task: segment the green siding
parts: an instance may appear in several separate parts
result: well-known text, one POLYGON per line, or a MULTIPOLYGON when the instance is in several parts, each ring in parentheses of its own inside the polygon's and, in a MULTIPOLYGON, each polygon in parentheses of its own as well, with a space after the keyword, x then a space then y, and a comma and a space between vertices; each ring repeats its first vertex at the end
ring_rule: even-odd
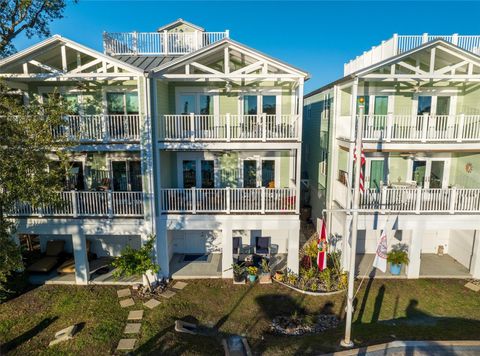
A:
POLYGON ((413 99, 413 95, 408 93, 400 93, 394 96, 394 114, 397 115, 410 115, 412 111, 413 99))
POLYGON ((459 187, 470 188, 480 188, 480 154, 476 154, 470 153, 465 154, 461 154, 455 154, 452 156, 450 172, 450 178, 449 185, 454 185, 459 187), (467 173, 466 168, 467 163, 471 163, 472 169, 470 173, 467 173))
POLYGON ((288 188, 289 186, 290 160, 290 156, 289 152, 281 152, 280 163, 280 187, 283 188, 288 188))
POLYGON ((239 99, 238 95, 232 94, 228 95, 226 94, 223 94, 219 95, 219 113, 222 115, 229 113, 232 114, 238 114, 239 99))
POLYGON ((409 161, 408 159, 394 155, 389 156, 389 180, 391 183, 402 182, 409 180, 407 176, 409 161))

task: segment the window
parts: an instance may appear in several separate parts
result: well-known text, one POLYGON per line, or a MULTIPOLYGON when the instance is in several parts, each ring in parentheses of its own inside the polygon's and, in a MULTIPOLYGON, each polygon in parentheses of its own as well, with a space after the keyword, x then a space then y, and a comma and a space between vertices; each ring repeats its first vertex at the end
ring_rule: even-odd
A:
POLYGON ((197 93, 187 94, 180 94, 179 98, 177 110, 178 114, 187 115, 191 113, 203 115, 214 115, 214 96, 212 95, 197 93))
POLYGON ((214 188, 214 161, 212 160, 202 160, 201 163, 201 172, 202 188, 214 188))
POLYGON ((84 190, 84 182, 83 167, 83 163, 78 161, 76 162, 71 162, 69 168, 67 172, 66 184, 67 190, 84 190))
POLYGON ((244 114, 247 115, 257 115, 258 113, 258 101, 257 96, 249 95, 245 96, 244 97, 244 114))
POLYGON ((262 163, 262 186, 268 188, 275 188, 275 161, 273 160, 263 160, 262 163))
POLYGON ((325 175, 327 174, 327 151, 323 149, 320 149, 320 157, 319 170, 320 174, 325 175))
POLYGON ((271 95, 267 96, 263 96, 262 99, 262 113, 264 113, 268 115, 275 115, 276 113, 276 96, 272 96, 271 95))
POLYGON ((202 115, 212 115, 214 114, 213 101, 213 96, 209 95, 200 95, 199 99, 200 103, 200 112, 198 112, 202 115))
POLYGON ((142 191, 142 180, 141 165, 140 161, 111 161, 112 171, 112 175, 113 179, 112 184, 112 189, 115 191, 142 191))
POLYGON ((184 160, 183 163, 183 184, 184 188, 191 188, 196 186, 196 161, 194 160, 184 160))
POLYGON ((432 97, 430 96, 419 96, 418 99, 418 106, 417 115, 429 114, 431 113, 432 97))
POLYGON ((246 188, 253 188, 257 187, 257 161, 255 160, 245 160, 243 163, 243 187, 246 188))
POLYGON ((180 100, 179 104, 180 114, 185 115, 196 112, 196 100, 195 95, 180 95, 180 100))
POLYGON ((80 113, 80 95, 78 94, 69 93, 62 96, 66 100, 70 113, 74 115, 79 115, 80 113))
POLYGON ((110 115, 133 115, 139 113, 138 101, 138 97, 137 93, 110 92, 106 94, 107 104, 107 113, 110 115))
POLYGON ((437 101, 436 114, 439 115, 449 115, 450 113, 450 97, 446 96, 439 96, 437 97, 437 101))

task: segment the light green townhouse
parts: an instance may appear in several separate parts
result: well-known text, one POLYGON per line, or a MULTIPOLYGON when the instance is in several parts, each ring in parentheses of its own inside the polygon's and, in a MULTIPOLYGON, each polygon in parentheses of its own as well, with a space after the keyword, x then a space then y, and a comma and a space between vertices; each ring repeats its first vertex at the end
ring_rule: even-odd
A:
POLYGON ((410 262, 402 272, 403 277, 480 277, 480 36, 433 36, 424 34, 417 36, 404 36, 396 35, 345 64, 344 77, 306 95, 304 101, 302 193, 311 206, 315 218, 321 217, 326 208, 330 233, 336 236, 336 248, 343 250, 344 262, 349 254, 354 161, 355 138, 360 134, 367 162, 364 166, 365 190, 361 195, 361 200, 357 249, 357 274, 368 273, 382 228, 386 227, 389 247, 400 244, 408 251, 410 262), (364 98, 364 114, 359 116, 359 98, 364 98), (361 132, 357 129, 359 121, 363 121, 361 132))
POLYGON ((16 237, 38 261, 27 267, 33 281, 39 283, 132 283, 136 280, 113 280, 108 263, 128 245, 138 249, 151 233, 156 235, 155 253, 161 276, 177 278, 227 278, 232 276, 231 264, 258 255, 268 258, 275 269, 287 268, 298 271, 301 143, 304 83, 308 76, 306 72, 231 39, 228 31, 212 32, 180 19, 149 33, 103 33, 103 53, 57 35, 0 61, 0 76, 26 106, 32 100, 46 100, 51 95, 60 95, 71 103, 71 115, 65 116, 65 125, 52 129, 54 135, 65 135, 76 142, 70 149, 71 168, 66 173, 64 190, 58 193, 65 203, 60 207, 33 207, 19 202, 11 215, 18 224, 16 237), (72 258, 62 261, 58 250, 72 258))

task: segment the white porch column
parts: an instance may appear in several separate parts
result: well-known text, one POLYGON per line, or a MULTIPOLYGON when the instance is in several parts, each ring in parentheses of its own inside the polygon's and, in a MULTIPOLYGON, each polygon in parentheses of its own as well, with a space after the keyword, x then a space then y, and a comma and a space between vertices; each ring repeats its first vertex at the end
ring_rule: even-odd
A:
POLYGON ((471 273, 473 278, 478 279, 480 279, 480 230, 475 230, 474 235, 474 243, 473 247, 472 256, 471 268, 470 273, 471 273))
POLYGON ((76 232, 71 235, 75 266, 75 276, 76 284, 81 285, 87 285, 89 280, 89 266, 87 252, 86 240, 85 235, 80 226, 77 226, 76 232))
POLYGON ((411 279, 415 279, 419 278, 420 271, 421 257, 422 240, 424 233, 424 229, 416 229, 411 231, 411 236, 408 254, 409 254, 409 259, 410 261, 406 269, 407 278, 411 279))
POLYGON ((289 230, 288 238, 287 251, 287 268, 295 273, 299 273, 299 233, 300 231, 299 227, 292 229, 289 230))
POLYGON ((168 246, 168 237, 166 225, 166 220, 161 219, 157 219, 156 230, 156 244, 155 253, 157 262, 160 267, 159 276, 166 278, 170 278, 169 262, 170 262, 168 246))
POLYGON ((224 223, 222 229, 222 278, 233 278, 233 271, 231 268, 233 261, 233 236, 232 227, 231 223, 224 223))

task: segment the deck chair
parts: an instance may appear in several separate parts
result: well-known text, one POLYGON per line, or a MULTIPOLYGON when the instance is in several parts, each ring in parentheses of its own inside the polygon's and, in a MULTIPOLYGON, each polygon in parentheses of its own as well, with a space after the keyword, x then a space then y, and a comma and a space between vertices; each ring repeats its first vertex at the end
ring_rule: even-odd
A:
MULTIPOLYGON (((75 262, 74 258, 69 258, 57 268, 57 272, 60 274, 70 274, 75 273, 75 262)), ((86 246, 88 259, 89 261, 93 258, 90 252, 90 247, 91 243, 90 240, 86 240, 86 246)))
POLYGON ((51 240, 47 242, 45 256, 31 265, 27 267, 27 271, 37 273, 48 273, 60 262, 60 256, 64 251, 65 240, 51 240))
POLYGON ((270 259, 270 237, 257 237, 256 240, 255 250, 255 254, 270 259))

